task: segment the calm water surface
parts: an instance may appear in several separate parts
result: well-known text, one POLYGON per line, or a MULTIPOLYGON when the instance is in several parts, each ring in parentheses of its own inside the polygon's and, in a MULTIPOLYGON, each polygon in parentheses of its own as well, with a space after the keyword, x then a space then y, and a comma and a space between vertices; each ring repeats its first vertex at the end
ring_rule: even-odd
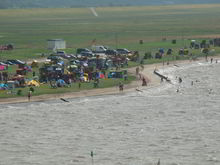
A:
POLYGON ((160 157, 161 165, 220 165, 220 88, 219 84, 220 80, 219 74, 220 64, 196 63, 187 66, 173 67, 166 70, 159 70, 169 76, 172 80, 173 84, 164 83, 160 86, 138 92, 133 92, 124 94, 70 99, 70 103, 65 103, 59 100, 26 104, 13 104, 1 105, 0 112, 0 165, 88 165, 92 164, 90 152, 94 151, 94 165, 155 165, 160 157), (180 85, 176 76, 181 76, 183 81, 180 85), (190 81, 194 81, 193 87, 190 81), (175 92, 179 88, 180 92, 175 92))

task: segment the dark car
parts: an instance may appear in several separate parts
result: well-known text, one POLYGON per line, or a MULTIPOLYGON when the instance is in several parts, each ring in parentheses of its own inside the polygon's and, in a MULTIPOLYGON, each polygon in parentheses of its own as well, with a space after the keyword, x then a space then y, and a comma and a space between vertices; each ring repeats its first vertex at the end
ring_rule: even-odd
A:
POLYGON ((60 57, 62 57, 64 59, 70 59, 75 58, 77 57, 71 54, 66 54, 64 55, 60 55, 60 57))
POLYGON ((110 49, 106 50, 105 54, 108 55, 117 55, 119 53, 115 50, 113 49, 110 49))
POLYGON ((167 55, 171 55, 173 50, 170 48, 167 50, 167 55))
POLYGON ((56 55, 62 56, 66 55, 65 51, 58 51, 57 50, 56 55))
POLYGON ((161 59, 162 58, 162 54, 158 52, 155 54, 155 58, 157 59, 161 59))
POLYGON ((89 49, 85 48, 79 48, 76 50, 76 54, 81 54, 83 52, 87 52, 91 53, 93 52, 89 49))
POLYGON ((91 52, 81 52, 79 55, 82 57, 95 57, 95 54, 91 52))
POLYGON ((0 65, 8 66, 6 65, 9 65, 4 62, 0 62, 0 65))
POLYGON ((15 64, 9 61, 4 62, 4 63, 9 65, 13 65, 15 64))
POLYGON ((117 54, 126 54, 126 55, 131 53, 132 52, 126 49, 127 48, 123 48, 121 49, 117 49, 115 50, 119 53, 117 54))
POLYGON ((26 64, 22 61, 18 60, 7 60, 7 61, 12 63, 13 64, 26 64))
POLYGON ((49 59, 53 61, 54 60, 58 60, 56 61, 63 59, 59 56, 55 55, 51 55, 48 57, 46 58, 49 59))

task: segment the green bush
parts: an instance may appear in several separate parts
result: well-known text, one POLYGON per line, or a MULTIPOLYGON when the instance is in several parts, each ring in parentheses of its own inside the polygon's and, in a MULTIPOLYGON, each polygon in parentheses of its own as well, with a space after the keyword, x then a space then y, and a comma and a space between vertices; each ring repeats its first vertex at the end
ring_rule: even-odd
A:
POLYGON ((151 59, 152 57, 152 56, 151 52, 146 52, 144 56, 144 59, 151 59))
POLYGON ((206 40, 202 40, 201 44, 204 45, 206 44, 206 40))
POLYGON ((176 40, 172 40, 172 44, 176 44, 176 40))
POLYGON ((18 94, 19 96, 22 94, 22 90, 18 90, 17 92, 17 96, 18 94))
POLYGON ((176 60, 180 60, 180 56, 176 56, 176 60))
POLYGON ((29 91, 34 92, 34 88, 32 87, 30 87, 29 91))

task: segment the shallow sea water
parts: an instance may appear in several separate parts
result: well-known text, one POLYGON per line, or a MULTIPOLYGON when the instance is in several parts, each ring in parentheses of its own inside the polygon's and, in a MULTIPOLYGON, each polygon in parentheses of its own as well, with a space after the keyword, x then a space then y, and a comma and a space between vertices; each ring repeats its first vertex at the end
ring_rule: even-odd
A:
POLYGON ((12 104, 1 105, 0 112, 0 165, 86 165, 93 164, 89 152, 94 151, 94 165, 155 165, 160 158, 160 165, 220 165, 220 88, 219 84, 220 80, 219 74, 220 64, 196 63, 189 65, 180 64, 180 67, 172 67, 166 70, 159 70, 164 74, 168 75, 172 80, 172 84, 163 83, 158 87, 143 90, 143 92, 134 92, 103 96, 68 99, 71 102, 67 103, 58 100, 32 103, 12 104), (184 81, 179 85, 177 77, 181 76, 184 81), (179 92, 175 91, 179 88, 179 92))

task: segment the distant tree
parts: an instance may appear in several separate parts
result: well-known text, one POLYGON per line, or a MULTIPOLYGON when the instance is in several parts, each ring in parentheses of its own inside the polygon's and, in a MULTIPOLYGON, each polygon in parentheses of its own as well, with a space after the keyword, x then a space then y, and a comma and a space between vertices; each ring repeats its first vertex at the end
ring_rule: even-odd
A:
POLYGON ((150 52, 146 52, 144 56, 144 59, 151 59, 152 57, 152 53, 150 52))

